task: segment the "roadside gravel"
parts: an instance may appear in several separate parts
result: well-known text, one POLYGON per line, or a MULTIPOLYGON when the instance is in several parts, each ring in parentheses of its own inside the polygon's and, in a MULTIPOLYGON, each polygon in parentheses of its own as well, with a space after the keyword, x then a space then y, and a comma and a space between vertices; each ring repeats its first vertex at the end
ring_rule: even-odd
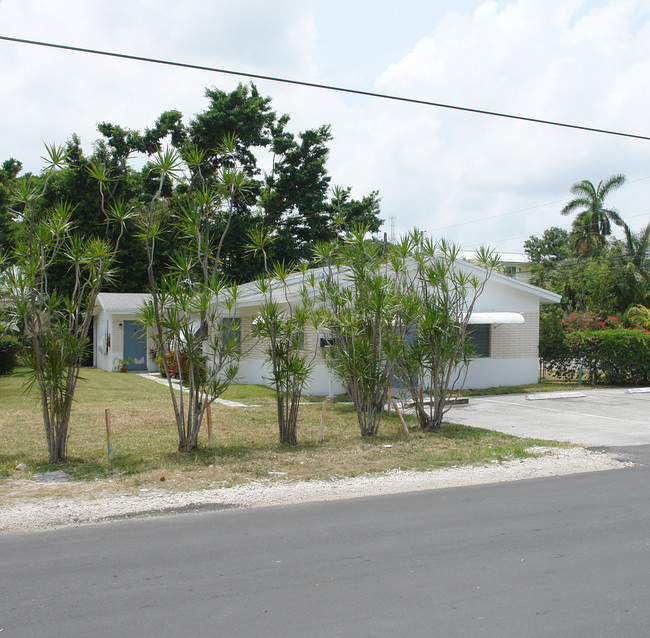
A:
MULTIPOLYGON (((139 495, 111 493, 100 497, 95 489, 91 497, 83 495, 72 497, 11 498, 0 510, 0 531, 38 530, 64 526, 75 526, 142 517, 165 516, 232 508, 249 508, 354 498, 368 496, 502 482, 559 475, 617 469, 635 464, 610 453, 602 453, 580 448, 534 448, 540 457, 489 464, 481 466, 455 467, 425 472, 418 472, 394 470, 385 474, 324 481, 256 483, 233 487, 185 492, 171 492, 160 489, 141 488, 139 495)), ((22 479, 18 480, 7 479, 1 487, 15 491, 34 484, 33 480, 22 479)))

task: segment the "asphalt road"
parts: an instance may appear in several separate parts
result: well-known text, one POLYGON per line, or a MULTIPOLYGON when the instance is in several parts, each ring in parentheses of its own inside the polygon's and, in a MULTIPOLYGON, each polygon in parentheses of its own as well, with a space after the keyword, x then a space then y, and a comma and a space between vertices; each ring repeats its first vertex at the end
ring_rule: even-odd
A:
MULTIPOLYGON (((67 637, 200 637, 204 636, 281 638, 490 636, 509 637, 648 637, 650 628, 650 466, 642 465, 614 471, 334 502, 200 514, 0 536, 0 626, 3 638, 67 637)), ((626 451, 645 463, 650 462, 649 446, 626 451)))

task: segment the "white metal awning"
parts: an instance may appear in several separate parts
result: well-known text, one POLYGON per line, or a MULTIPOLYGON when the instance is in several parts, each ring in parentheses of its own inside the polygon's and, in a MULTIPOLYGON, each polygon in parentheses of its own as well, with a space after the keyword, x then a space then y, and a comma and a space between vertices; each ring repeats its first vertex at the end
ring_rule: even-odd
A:
POLYGON ((522 324, 526 322, 522 314, 514 312, 472 312, 469 318, 468 324, 522 324))

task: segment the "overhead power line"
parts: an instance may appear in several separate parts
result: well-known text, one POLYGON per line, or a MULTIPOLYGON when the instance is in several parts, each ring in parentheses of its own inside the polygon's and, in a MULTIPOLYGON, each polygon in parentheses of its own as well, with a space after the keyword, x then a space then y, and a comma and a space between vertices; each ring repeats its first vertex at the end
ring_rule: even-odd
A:
POLYGON ((650 137, 641 135, 535 118, 486 110, 380 93, 278 77, 180 62, 114 52, 11 37, 0 35, 0 40, 63 50, 170 66, 250 78, 254 79, 350 94, 400 102, 484 115, 584 131, 650 141, 650 137))

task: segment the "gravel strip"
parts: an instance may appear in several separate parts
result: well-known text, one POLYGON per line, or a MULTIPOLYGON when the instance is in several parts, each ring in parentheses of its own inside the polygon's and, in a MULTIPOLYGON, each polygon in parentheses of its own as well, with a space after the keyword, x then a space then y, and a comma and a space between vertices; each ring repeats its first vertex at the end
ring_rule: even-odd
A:
POLYGON ((591 451, 583 448, 532 448, 540 457, 504 462, 493 462, 489 465, 456 467, 424 472, 394 470, 385 474, 324 481, 291 482, 266 484, 255 483, 234 487, 175 493, 157 489, 143 490, 140 495, 112 495, 93 499, 50 498, 14 500, 0 512, 0 531, 37 530, 71 525, 76 526, 131 518, 176 515, 184 513, 293 504, 314 501, 326 501, 396 493, 502 482, 542 477, 616 469, 635 465, 612 454, 591 451))

